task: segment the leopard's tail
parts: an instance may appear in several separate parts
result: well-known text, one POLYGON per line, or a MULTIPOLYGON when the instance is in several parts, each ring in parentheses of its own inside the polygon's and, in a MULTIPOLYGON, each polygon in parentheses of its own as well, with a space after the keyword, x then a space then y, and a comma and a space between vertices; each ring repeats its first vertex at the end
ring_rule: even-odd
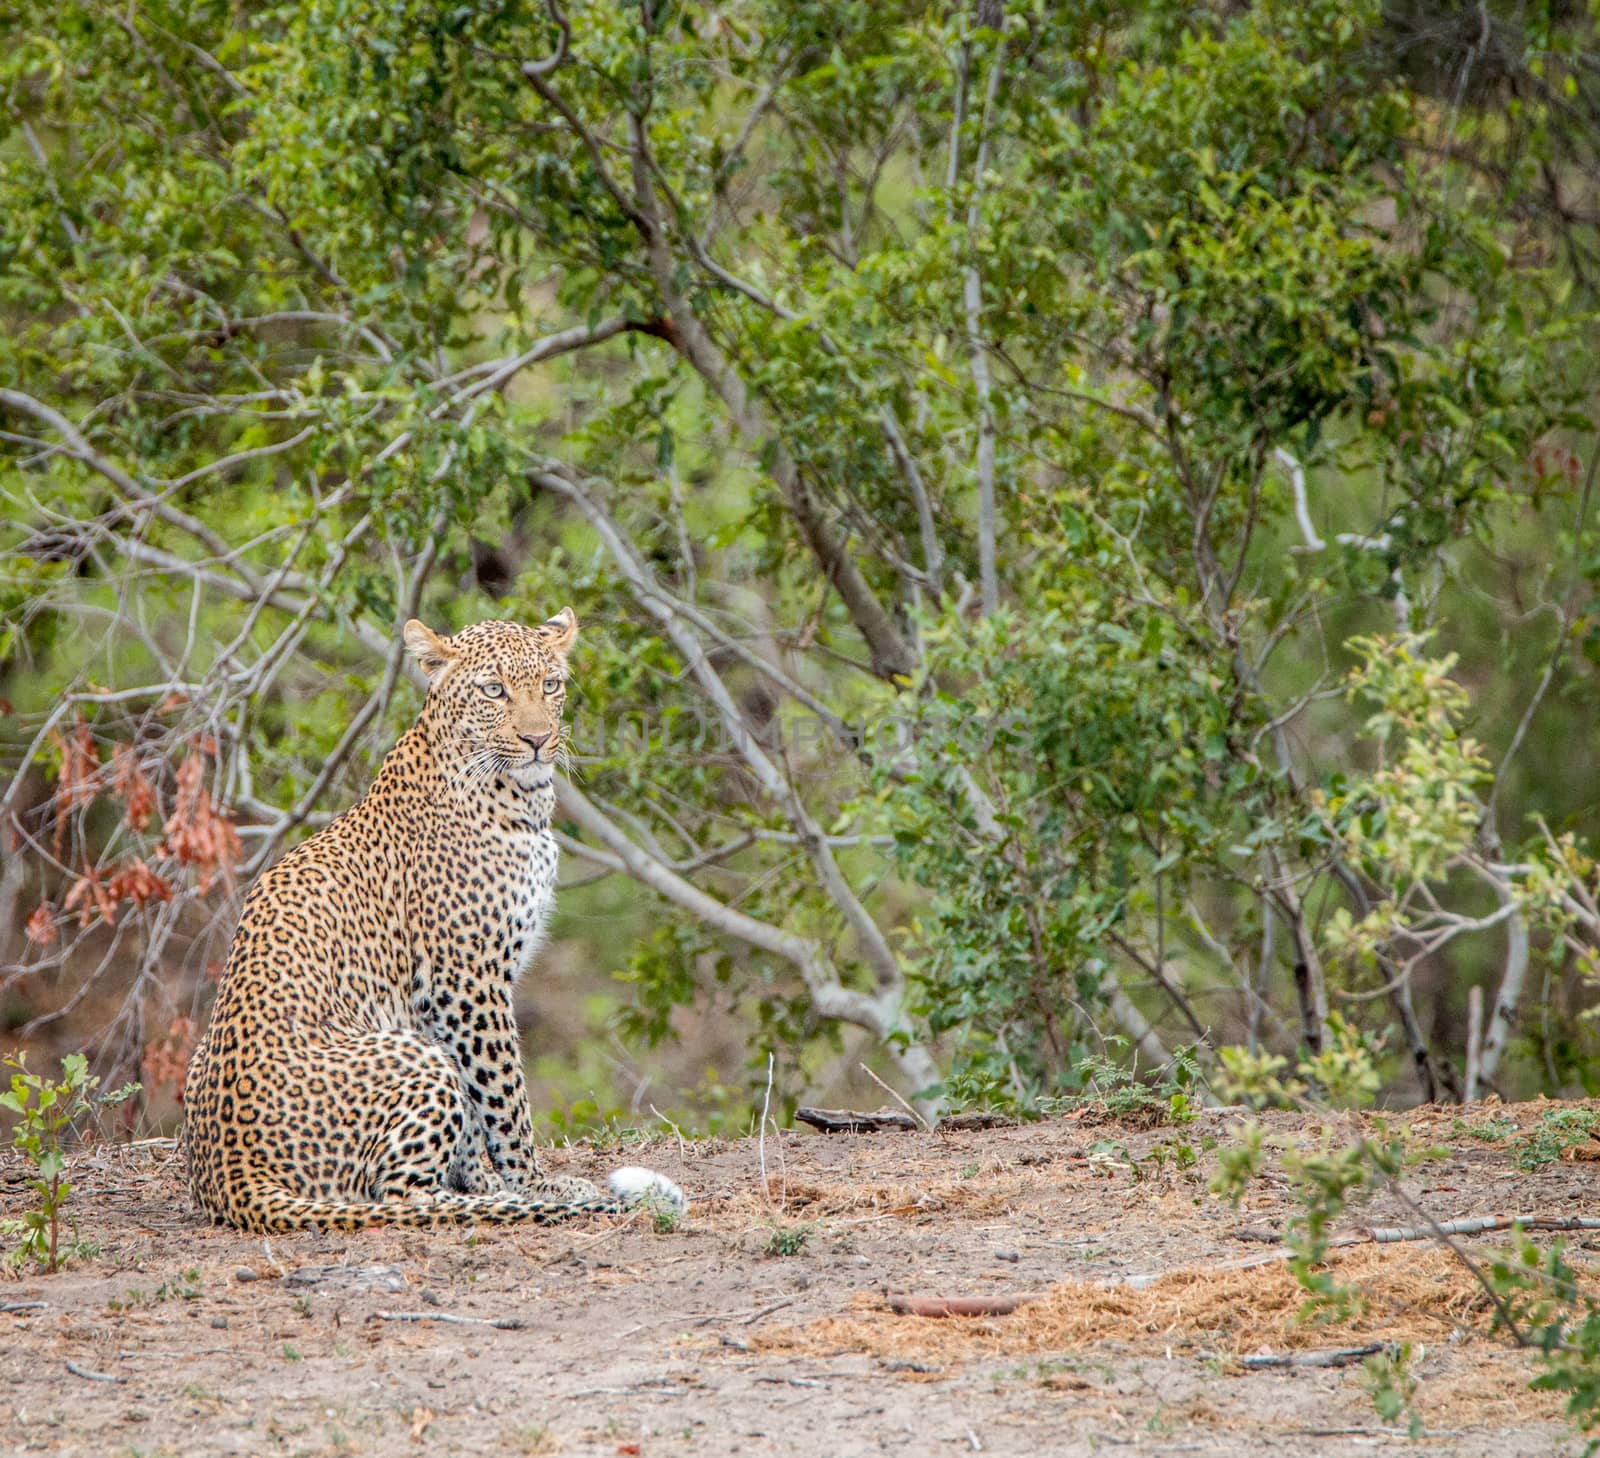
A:
POLYGON ((590 1198, 573 1197, 549 1198, 515 1193, 473 1194, 441 1192, 408 1200, 362 1201, 301 1196, 282 1189, 263 1189, 225 1218, 231 1223, 250 1230, 275 1233, 312 1228, 347 1231, 386 1226, 426 1229, 484 1224, 522 1224, 555 1225, 577 1217, 624 1213, 646 1199, 682 1215, 689 1205, 681 1189, 667 1177, 637 1167, 615 1171, 608 1180, 609 1191, 590 1198))
POLYGON ((374 1227, 433 1228, 470 1225, 523 1223, 553 1225, 579 1216, 622 1213, 626 1206, 617 1198, 555 1202, 512 1194, 473 1195, 445 1192, 416 1200, 358 1201, 304 1197, 279 1190, 260 1193, 234 1224, 267 1232, 283 1232, 310 1228, 351 1231, 374 1227))

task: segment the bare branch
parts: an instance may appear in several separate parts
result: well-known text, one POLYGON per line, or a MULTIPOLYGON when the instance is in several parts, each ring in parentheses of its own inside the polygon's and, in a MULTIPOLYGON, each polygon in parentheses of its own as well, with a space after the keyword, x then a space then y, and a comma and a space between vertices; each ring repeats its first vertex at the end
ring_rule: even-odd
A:
POLYGON ((963 272, 963 297, 970 365, 978 403, 978 438, 975 467, 978 484, 978 534, 981 605, 985 615, 994 613, 999 605, 997 562, 995 479, 997 428, 991 397, 992 389, 987 352, 982 331, 982 279, 974 243, 981 221, 981 196, 988 153, 992 116, 1004 67, 1005 49, 1003 41, 996 46, 985 95, 972 188, 968 207, 965 246, 968 258, 963 272))
POLYGON ((824 891, 843 916, 879 986, 885 993, 903 994, 904 974, 880 927, 863 906, 838 867, 825 836, 790 783, 757 742, 743 714, 708 659, 703 644, 680 606, 657 586, 647 566, 633 552, 616 527, 587 492, 561 474, 548 470, 531 472, 536 482, 574 503, 601 534, 640 602, 682 653, 703 694, 715 706, 734 745, 762 787, 782 809, 799 836, 824 891))
POLYGON ((561 812, 604 847, 628 874, 716 931, 782 958, 798 971, 820 1015, 860 1026, 888 1044, 892 1056, 915 1089, 922 1090, 938 1082, 938 1071, 927 1051, 916 1041, 905 1042, 890 1035, 906 1031, 900 997, 889 992, 874 996, 845 987, 818 943, 778 928, 714 899, 640 848, 570 783, 563 779, 558 788, 561 812))
POLYGON ((546 0, 546 9, 558 28, 558 37, 556 49, 550 56, 536 62, 528 61, 521 65, 522 74, 529 80, 545 77, 553 72, 563 64, 570 48, 572 36, 570 23, 556 0, 546 0))
MULTIPOLYGON (((630 214, 645 243, 652 281, 675 327, 673 343, 724 403, 736 429, 751 445, 764 444, 770 459, 768 467, 807 546, 834 587, 868 645, 875 674, 889 680, 912 675, 918 657, 875 594, 760 405, 750 395, 742 378, 712 339, 677 283, 677 265, 667 243, 652 183, 653 166, 642 118, 629 114, 636 200, 629 205, 630 214)), ((598 145, 569 111, 563 113, 598 154, 598 145)))

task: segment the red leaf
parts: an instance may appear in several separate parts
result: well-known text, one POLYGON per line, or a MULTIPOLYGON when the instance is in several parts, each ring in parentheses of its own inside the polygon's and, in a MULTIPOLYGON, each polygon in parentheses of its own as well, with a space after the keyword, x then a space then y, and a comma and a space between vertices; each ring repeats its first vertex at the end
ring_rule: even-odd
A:
POLYGON ((47 902, 41 902, 30 915, 26 921, 25 928, 28 939, 38 945, 47 947, 54 944, 58 939, 58 930, 55 922, 53 910, 47 902))

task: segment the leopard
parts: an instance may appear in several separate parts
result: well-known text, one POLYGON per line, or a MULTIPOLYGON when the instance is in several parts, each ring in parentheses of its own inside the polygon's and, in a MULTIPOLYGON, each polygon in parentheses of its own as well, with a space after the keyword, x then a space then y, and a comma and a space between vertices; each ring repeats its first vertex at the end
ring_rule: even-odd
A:
POLYGON ((418 719, 396 740, 361 799, 266 868, 246 894, 204 1036, 193 1054, 184 1090, 184 1131, 192 1199, 210 1221, 256 1232, 525 1223, 549 1225, 584 1215, 620 1214, 645 1200, 681 1216, 688 1201, 674 1181, 638 1166, 614 1171, 604 1190, 583 1178, 546 1176, 537 1159, 512 997, 545 937, 557 877, 556 778, 576 618, 570 606, 535 627, 494 619, 444 634, 412 617, 394 650, 408 652, 428 684, 418 719))

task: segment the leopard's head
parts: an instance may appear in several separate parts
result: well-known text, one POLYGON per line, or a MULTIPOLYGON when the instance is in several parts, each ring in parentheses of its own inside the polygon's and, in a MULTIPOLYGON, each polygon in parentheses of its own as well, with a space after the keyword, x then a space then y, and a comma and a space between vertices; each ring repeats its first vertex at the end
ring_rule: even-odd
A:
POLYGON ((561 740, 561 716, 566 696, 566 655, 577 635, 577 620, 569 607, 535 628, 502 621, 481 622, 450 636, 435 633, 416 618, 405 623, 404 642, 430 682, 424 718, 463 748, 469 773, 476 780, 503 773, 527 790, 551 784, 561 740))

